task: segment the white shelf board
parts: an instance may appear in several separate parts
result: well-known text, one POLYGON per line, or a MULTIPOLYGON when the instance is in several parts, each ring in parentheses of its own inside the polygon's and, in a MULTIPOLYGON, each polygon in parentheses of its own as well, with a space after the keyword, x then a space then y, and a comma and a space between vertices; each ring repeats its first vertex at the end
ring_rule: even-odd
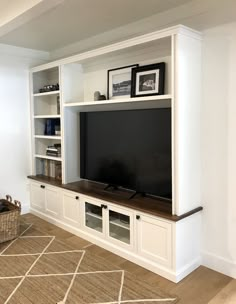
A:
POLYGON ((111 217, 109 223, 111 224, 127 230, 130 230, 130 225, 126 223, 124 223, 120 220, 116 218, 111 217))
POLYGON ((41 119, 46 118, 44 119, 51 118, 61 118, 61 115, 54 114, 56 115, 35 115, 34 118, 37 119, 41 119))
POLYGON ((59 157, 46 156, 46 155, 35 154, 34 157, 37 158, 47 159, 50 160, 61 161, 63 160, 59 157))
POLYGON ((61 136, 55 136, 41 135, 34 135, 34 138, 45 139, 54 139, 61 140, 61 136))
POLYGON ((52 91, 41 93, 37 93, 33 94, 34 97, 45 96, 51 95, 55 95, 60 93, 60 90, 55 90, 57 91, 52 91))
POLYGON ((86 212, 86 215, 93 217, 97 219, 102 220, 102 216, 89 212, 86 212))
POLYGON ((142 97, 126 98, 114 99, 110 100, 94 101, 75 102, 67 103, 64 104, 64 107, 78 107, 89 106, 106 105, 117 104, 128 103, 132 103, 150 101, 164 101, 169 100, 173 97, 172 96, 171 94, 167 94, 165 95, 161 95, 142 97))

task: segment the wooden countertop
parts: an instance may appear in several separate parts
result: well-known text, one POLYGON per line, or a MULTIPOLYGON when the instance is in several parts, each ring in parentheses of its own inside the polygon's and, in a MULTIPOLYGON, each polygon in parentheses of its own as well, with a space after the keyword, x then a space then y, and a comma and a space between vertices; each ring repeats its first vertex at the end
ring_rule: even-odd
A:
POLYGON ((110 189, 104 190, 106 185, 99 183, 83 180, 76 182, 66 184, 62 184, 61 181, 55 180, 55 179, 40 175, 35 176, 29 176, 27 177, 36 181, 45 183, 65 189, 86 195, 112 203, 117 205, 122 206, 129 208, 152 215, 161 217, 174 222, 178 221, 193 214, 202 210, 204 208, 200 207, 196 208, 180 216, 172 215, 172 204, 171 200, 156 198, 138 196, 138 195, 131 199, 130 200, 130 196, 135 192, 131 191, 122 189, 113 190, 115 189, 110 189))

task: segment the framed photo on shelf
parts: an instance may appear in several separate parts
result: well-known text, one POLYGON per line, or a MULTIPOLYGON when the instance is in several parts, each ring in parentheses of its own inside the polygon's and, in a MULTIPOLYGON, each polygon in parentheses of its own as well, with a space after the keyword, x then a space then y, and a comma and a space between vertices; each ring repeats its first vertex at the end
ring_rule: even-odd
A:
POLYGON ((137 68, 139 64, 133 64, 135 65, 126 66, 108 70, 107 81, 107 99, 116 99, 130 97, 131 95, 131 76, 132 68, 137 68))
POLYGON ((166 63, 163 62, 159 63, 149 65, 143 66, 142 66, 132 69, 131 88, 131 97, 141 97, 145 96, 162 95, 164 94, 165 69, 165 64, 166 63))

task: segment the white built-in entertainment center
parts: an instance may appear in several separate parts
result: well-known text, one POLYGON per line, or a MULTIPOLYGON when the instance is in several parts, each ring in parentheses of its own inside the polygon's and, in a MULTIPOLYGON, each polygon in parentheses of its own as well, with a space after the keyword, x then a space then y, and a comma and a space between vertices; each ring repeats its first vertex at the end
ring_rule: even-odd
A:
POLYGON ((178 282, 201 264, 200 247, 201 231, 200 170, 200 122, 201 100, 201 34, 183 26, 176 26, 170 28, 137 37, 32 68, 30 72, 31 89, 32 153, 32 171, 30 176, 31 212, 44 219, 148 269, 174 282, 178 282), (171 108, 172 150, 172 203, 150 198, 137 198, 129 201, 126 191, 105 191, 102 184, 80 180, 80 143, 79 112, 111 111, 139 109, 155 109, 157 108, 171 108), (107 71, 114 68, 131 65, 137 63, 141 66, 161 62, 166 62, 165 87, 165 94, 163 95, 94 101, 94 92, 99 91, 106 95, 107 89, 107 71), (45 135, 45 125, 48 119, 56 119, 59 131, 54 135, 45 135), (56 156, 46 154, 47 146, 61 145, 61 153, 56 156), (42 87, 51 83, 59 84, 58 90, 39 92, 42 87))

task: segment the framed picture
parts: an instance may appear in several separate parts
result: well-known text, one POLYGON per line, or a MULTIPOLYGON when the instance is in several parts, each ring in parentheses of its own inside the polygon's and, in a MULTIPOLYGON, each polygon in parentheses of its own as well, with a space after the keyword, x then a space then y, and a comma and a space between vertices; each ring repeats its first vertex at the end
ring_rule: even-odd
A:
POLYGON ((164 94, 164 90, 165 68, 165 64, 166 63, 162 62, 161 63, 153 64, 139 67, 132 69, 131 93, 131 97, 140 97, 145 96, 160 95, 164 94))
POLYGON ((129 97, 131 96, 131 74, 132 68, 137 68, 139 64, 133 64, 135 65, 126 66, 114 69, 108 70, 107 81, 107 99, 115 99, 129 97))

